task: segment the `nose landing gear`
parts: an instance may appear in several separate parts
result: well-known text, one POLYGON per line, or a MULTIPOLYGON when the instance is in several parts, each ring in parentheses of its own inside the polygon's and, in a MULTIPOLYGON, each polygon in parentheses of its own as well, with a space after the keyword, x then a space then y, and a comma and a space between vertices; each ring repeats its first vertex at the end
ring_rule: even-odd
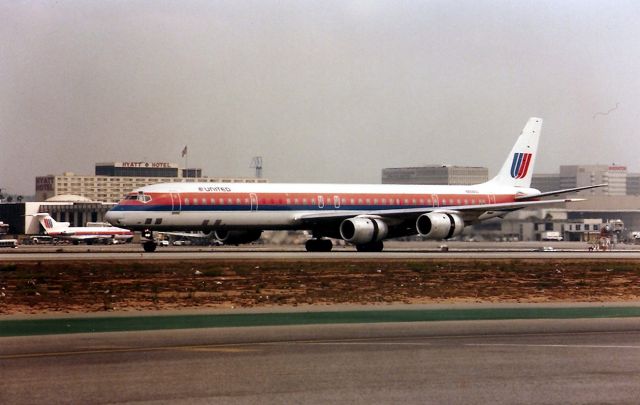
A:
POLYGON ((143 248, 145 252, 149 252, 150 253, 155 251, 157 247, 157 244, 154 239, 152 231, 148 229, 146 229, 142 232, 142 236, 148 240, 143 243, 143 248))
POLYGON ((145 252, 149 252, 150 253, 155 251, 157 247, 157 243, 155 241, 151 240, 143 243, 143 248, 145 252))

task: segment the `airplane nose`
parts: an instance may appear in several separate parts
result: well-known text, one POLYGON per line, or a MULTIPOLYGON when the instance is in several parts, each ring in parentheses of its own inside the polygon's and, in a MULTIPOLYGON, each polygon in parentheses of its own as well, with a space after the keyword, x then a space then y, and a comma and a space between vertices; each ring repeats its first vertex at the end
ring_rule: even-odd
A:
POLYGON ((122 225, 121 223, 122 217, 120 214, 110 210, 105 215, 104 220, 113 225, 122 225))

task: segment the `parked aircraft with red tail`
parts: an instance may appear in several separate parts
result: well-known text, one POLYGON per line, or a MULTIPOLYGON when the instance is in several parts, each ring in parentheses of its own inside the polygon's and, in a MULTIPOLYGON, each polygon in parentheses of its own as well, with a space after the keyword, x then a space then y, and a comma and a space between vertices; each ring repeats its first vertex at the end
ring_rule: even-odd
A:
POLYGON ((112 226, 97 226, 71 227, 69 222, 57 222, 47 213, 39 213, 34 215, 39 221, 48 236, 71 240, 75 244, 82 242, 87 244, 91 244, 97 241, 108 242, 130 242, 133 238, 133 232, 129 230, 112 226))
POLYGON ((143 244, 146 251, 154 251, 157 245, 153 238, 153 231, 202 231, 226 244, 249 243, 259 239, 263 230, 309 230, 314 237, 306 242, 307 251, 329 251, 333 248, 330 238, 341 239, 356 246, 358 251, 382 251, 384 239, 416 235, 430 239, 447 239, 460 235, 464 227, 490 218, 501 217, 510 212, 521 208, 583 200, 579 199, 540 200, 544 197, 604 186, 598 185, 560 190, 543 193, 530 187, 542 122, 541 118, 530 118, 497 175, 487 182, 474 185, 451 186, 445 185, 391 185, 228 183, 162 183, 140 188, 130 193, 106 214, 106 218, 111 224, 141 231, 148 241, 143 244))

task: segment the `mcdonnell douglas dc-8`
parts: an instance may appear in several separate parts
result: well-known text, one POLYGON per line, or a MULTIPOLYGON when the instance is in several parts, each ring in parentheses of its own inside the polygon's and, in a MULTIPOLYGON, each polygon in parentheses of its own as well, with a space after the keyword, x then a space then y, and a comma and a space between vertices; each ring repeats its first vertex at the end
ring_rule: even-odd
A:
POLYGON ((460 235, 464 227, 490 218, 499 217, 518 209, 562 202, 582 201, 578 199, 539 200, 543 197, 603 186, 597 185, 545 192, 530 187, 542 122, 541 118, 530 118, 497 175, 487 182, 474 185, 364 185, 336 184, 277 184, 161 183, 140 188, 130 193, 105 215, 106 220, 114 225, 141 231, 147 240, 143 246, 145 251, 152 252, 157 246, 152 232, 173 231, 199 231, 207 233, 226 244, 241 244, 256 241, 264 230, 308 230, 314 237, 306 242, 306 251, 330 251, 333 244, 329 238, 341 239, 356 246, 358 251, 382 251, 384 239, 418 235, 430 239, 447 239, 460 235))

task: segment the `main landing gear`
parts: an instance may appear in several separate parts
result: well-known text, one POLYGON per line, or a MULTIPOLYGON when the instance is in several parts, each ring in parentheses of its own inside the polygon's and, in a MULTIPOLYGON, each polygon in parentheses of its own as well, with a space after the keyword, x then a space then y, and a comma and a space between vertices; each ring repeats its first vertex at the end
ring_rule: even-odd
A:
POLYGON ((360 244, 356 245, 356 250, 359 252, 381 252, 383 251, 384 245, 382 241, 374 241, 376 242, 371 242, 364 244, 360 244))
POLYGON ((305 243, 305 247, 308 252, 331 252, 333 245, 331 239, 310 239, 305 243))

